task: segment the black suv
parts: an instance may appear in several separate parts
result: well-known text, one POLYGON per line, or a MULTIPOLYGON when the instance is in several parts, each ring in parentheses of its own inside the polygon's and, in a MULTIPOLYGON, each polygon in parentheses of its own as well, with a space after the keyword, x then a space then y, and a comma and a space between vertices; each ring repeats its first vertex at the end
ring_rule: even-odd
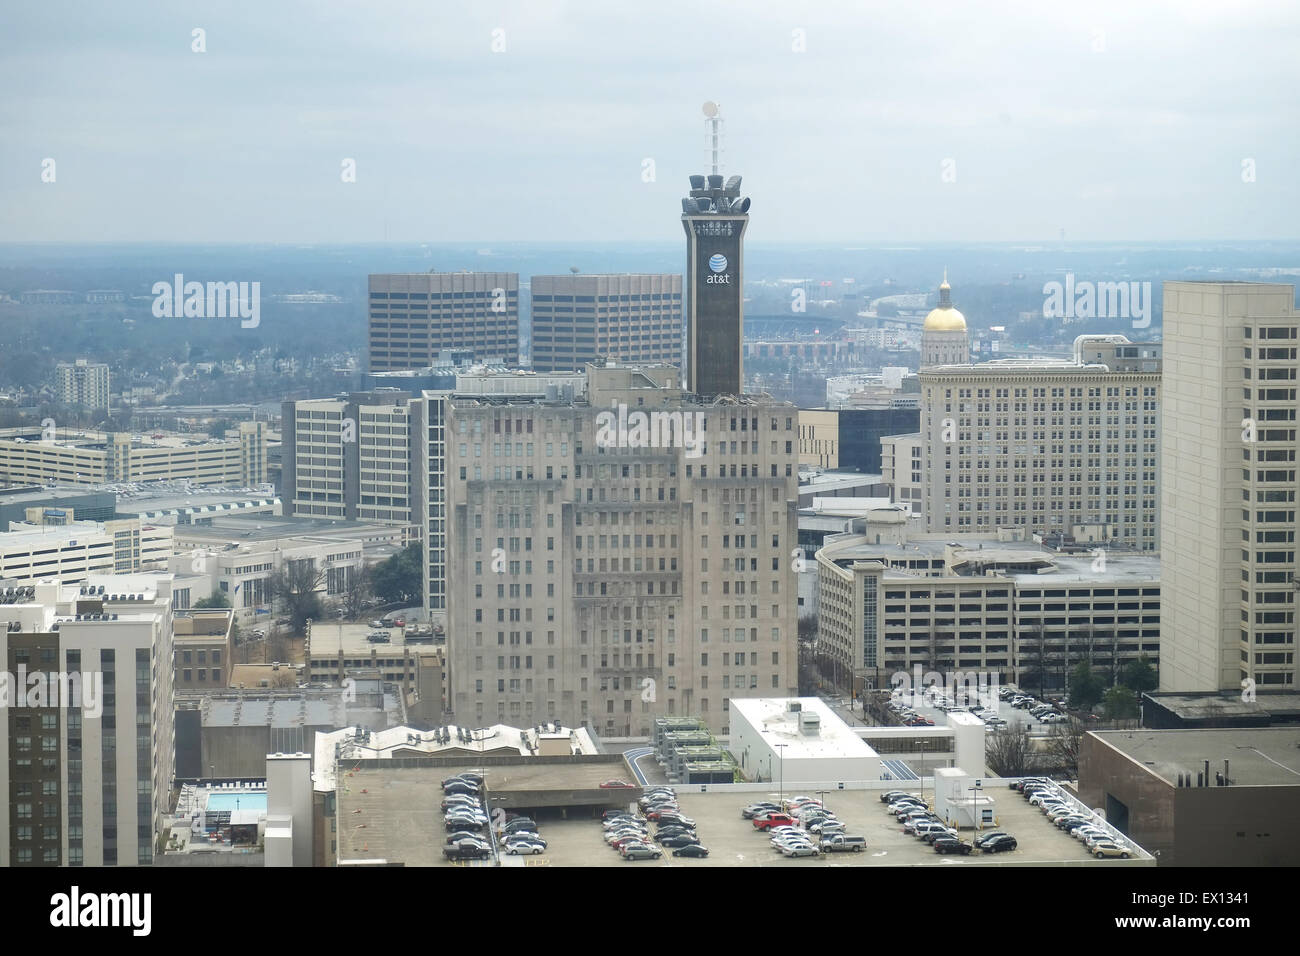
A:
POLYGON ((972 851, 972 845, 954 837, 941 836, 933 840, 933 845, 936 852, 941 854, 956 853, 963 855, 969 855, 972 851))
POLYGON ((1007 835, 995 837, 982 843, 980 848, 987 853, 992 853, 1008 851, 1012 851, 1016 849, 1018 845, 1014 837, 1007 835))

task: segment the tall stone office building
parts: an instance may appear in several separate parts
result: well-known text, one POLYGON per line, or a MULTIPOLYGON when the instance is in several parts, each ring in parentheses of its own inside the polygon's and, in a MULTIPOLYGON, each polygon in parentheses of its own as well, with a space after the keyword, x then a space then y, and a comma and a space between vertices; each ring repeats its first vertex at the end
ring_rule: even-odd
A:
POLYGON ((1162 438, 1164 485, 1161 502, 1163 578, 1166 584, 1162 627, 1161 690, 1179 692, 1296 690, 1297 378, 1297 318, 1293 286, 1281 284, 1177 281, 1164 283, 1163 322, 1166 377, 1162 438))
POLYGON ((797 583, 791 553, 796 548, 797 408, 762 396, 730 397, 705 403, 680 390, 676 367, 589 367, 585 396, 525 401, 482 395, 447 402, 445 452, 449 565, 449 702, 458 722, 475 725, 557 719, 608 735, 647 735, 656 715, 701 715, 716 732, 727 732, 731 696, 786 696, 797 692, 797 583), (638 431, 638 412, 676 417, 651 419, 649 432, 638 431))

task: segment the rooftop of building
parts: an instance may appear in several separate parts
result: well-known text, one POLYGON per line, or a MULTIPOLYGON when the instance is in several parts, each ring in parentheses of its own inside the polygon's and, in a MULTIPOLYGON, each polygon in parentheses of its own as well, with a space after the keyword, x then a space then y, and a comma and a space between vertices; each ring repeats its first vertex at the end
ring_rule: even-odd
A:
MULTIPOLYGON (((999 578, 1015 580, 1019 587, 1040 585, 1048 587, 1080 583, 1157 583, 1160 579, 1160 558, 1158 553, 1127 550, 1105 550, 1103 562, 1099 564, 1098 551, 1085 549, 1073 554, 1057 551, 1035 542, 1002 541, 995 536, 963 536, 910 538, 904 543, 828 542, 834 550, 827 556, 844 568, 858 562, 911 559, 948 560, 946 567, 951 575, 983 579, 985 570, 995 570, 999 578)), ((890 569, 884 573, 885 579, 917 580, 919 576, 900 569, 890 569)))
MULTIPOLYGON (((78 520, 65 524, 29 524, 21 522, 9 522, 9 528, 0 532, 0 548, 19 548, 47 544, 52 546, 58 544, 69 546, 92 535, 112 535, 106 530, 103 522, 78 520)), ((142 524, 141 529, 153 529, 152 525, 142 524)))
POLYGON ((815 490, 828 492, 841 488, 851 488, 882 483, 883 479, 881 474, 834 470, 813 470, 801 469, 799 473, 799 491, 804 492, 815 490))
POLYGON ((741 715, 749 724, 757 729, 766 743, 771 747, 785 746, 781 756, 787 760, 845 758, 874 758, 877 754, 819 697, 799 698, 731 698, 730 705, 732 711, 741 715), (801 730, 802 715, 811 713, 817 716, 820 725, 816 735, 804 734, 801 730), (799 704, 799 711, 791 711, 791 704, 799 704))
POLYGON ((1300 786, 1300 726, 1266 728, 1106 731, 1092 732, 1101 742, 1121 752, 1170 784, 1175 786, 1179 774, 1203 772, 1207 760, 1211 774, 1221 774, 1227 761, 1230 786, 1300 786))
MULTIPOLYGON (((497 724, 488 727, 473 729, 449 725, 426 731, 401 726, 375 731, 350 727, 333 732, 316 734, 313 768, 314 790, 327 792, 334 791, 338 784, 335 767, 346 771, 349 761, 369 761, 408 757, 433 757, 462 758, 468 762, 463 769, 475 768, 480 760, 489 756, 533 758, 549 741, 570 755, 596 755, 600 751, 585 728, 562 727, 558 733, 551 724, 528 728, 497 724)), ((586 771, 551 771, 561 775, 565 786, 597 786, 613 776, 607 766, 602 769, 586 771)), ((514 763, 509 771, 501 771, 497 783, 504 783, 503 774, 517 783, 528 771, 514 763)), ((437 782, 456 771, 435 769, 437 782)))
POLYGON ((346 704, 341 689, 332 692, 300 690, 290 694, 260 694, 253 692, 211 694, 191 703, 187 709, 200 709, 203 727, 269 727, 273 728, 336 727, 344 726, 348 721, 346 704))
MULTIPOLYGON (((43 438, 43 429, 37 425, 0 429, 0 441, 36 445, 46 448, 67 448, 103 451, 107 449, 109 438, 113 433, 91 430, 69 429, 58 429, 52 441, 43 438)), ((178 433, 158 432, 129 434, 132 448, 177 450, 202 446, 218 446, 239 445, 240 435, 236 431, 230 437, 218 439, 192 433, 178 433)))
POLYGON ((307 516, 291 516, 235 513, 231 514, 214 514, 208 523, 200 525, 185 525, 177 530, 184 538, 229 541, 270 541, 288 538, 307 538, 317 540, 325 540, 342 535, 353 538, 371 531, 381 538, 388 538, 400 533, 401 527, 374 522, 340 519, 336 520, 307 516))
POLYGON ((395 648, 415 656, 423 656, 443 653, 444 645, 426 643, 427 639, 417 642, 405 643, 405 628, 389 627, 374 628, 366 624, 353 624, 328 621, 313 622, 311 648, 313 659, 332 658, 339 654, 379 658, 392 657, 395 648), (386 643, 373 643, 366 640, 370 635, 381 631, 387 635, 390 640, 386 643))
POLYGON ((1258 718, 1281 717, 1300 720, 1300 692, 1258 692, 1255 700, 1243 700, 1241 692, 1204 692, 1196 693, 1150 692, 1143 696, 1151 698, 1155 703, 1181 719, 1190 721, 1241 718, 1258 718))

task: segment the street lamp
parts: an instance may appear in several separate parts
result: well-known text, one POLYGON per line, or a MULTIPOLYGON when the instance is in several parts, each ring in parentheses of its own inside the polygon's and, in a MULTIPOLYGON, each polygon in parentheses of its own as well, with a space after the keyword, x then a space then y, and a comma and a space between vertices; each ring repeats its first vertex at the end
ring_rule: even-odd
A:
POLYGON ((778 803, 783 804, 783 774, 784 756, 783 751, 789 744, 776 744, 775 747, 779 752, 779 796, 778 803))

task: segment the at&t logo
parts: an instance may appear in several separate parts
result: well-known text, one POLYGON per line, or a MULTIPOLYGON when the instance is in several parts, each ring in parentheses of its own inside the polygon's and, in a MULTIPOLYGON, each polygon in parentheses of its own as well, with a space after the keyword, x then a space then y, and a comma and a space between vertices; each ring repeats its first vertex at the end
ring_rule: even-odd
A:
POLYGON ((729 274, 723 274, 727 268, 728 264, 727 258, 720 253, 715 253, 708 259, 708 264, 713 274, 706 276, 706 284, 729 284, 730 277, 729 274))

